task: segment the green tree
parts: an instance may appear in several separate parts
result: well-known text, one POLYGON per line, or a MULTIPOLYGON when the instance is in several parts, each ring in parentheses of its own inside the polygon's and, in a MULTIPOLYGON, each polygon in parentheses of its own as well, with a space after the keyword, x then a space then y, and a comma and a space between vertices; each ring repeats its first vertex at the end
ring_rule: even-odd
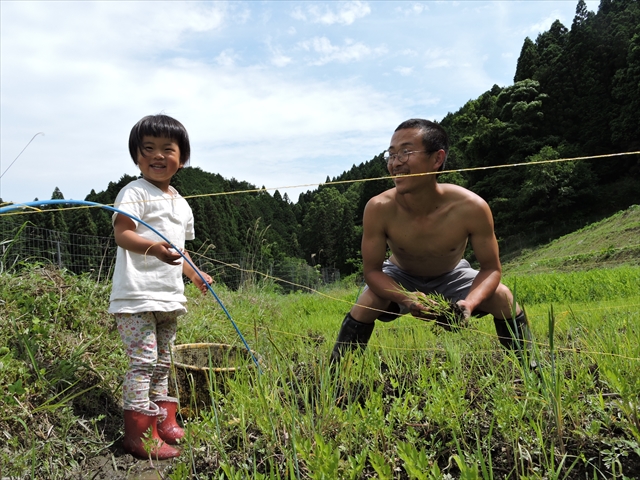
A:
MULTIPOLYGON (((109 182, 107 190, 97 193, 93 190, 84 198, 87 201, 113 206, 118 193, 125 186, 139 177, 124 175, 116 182, 109 182)), ((112 213, 104 209, 96 207, 89 210, 91 214, 94 223, 96 227, 98 236, 107 237, 112 236, 113 232, 112 220, 112 213)))
POLYGON ((111 237, 99 237, 97 228, 94 222, 89 208, 81 207, 67 212, 68 216, 69 234, 69 252, 71 259, 71 263, 69 269, 79 274, 84 272, 97 271, 104 261, 108 262, 113 261, 109 254, 114 251, 115 243, 111 237))
POLYGON ((332 187, 327 187, 320 190, 309 205, 302 225, 301 244, 306 260, 324 266, 333 266, 341 270, 348 269, 347 259, 354 257, 354 252, 348 251, 348 246, 353 244, 353 236, 355 232, 353 217, 353 199, 348 196, 341 195, 337 189, 332 187))
MULTIPOLYGON (((526 168, 526 178, 518 195, 514 200, 515 209, 521 217, 521 221, 527 224, 529 229, 528 235, 539 234, 553 238, 553 231, 565 233, 580 227, 585 220, 585 216, 577 213, 581 204, 594 204, 594 192, 593 185, 595 178, 588 163, 577 161, 541 164, 526 168)), ((545 145, 538 153, 527 159, 532 162, 560 159, 560 155, 557 149, 545 145)))
POLYGON ((635 151, 640 150, 640 24, 637 25, 636 32, 629 43, 626 67, 618 69, 613 77, 612 94, 617 106, 617 111, 612 120, 612 141, 620 151, 635 151))
POLYGON ((533 79, 539 66, 539 60, 540 62, 538 51, 533 41, 528 37, 526 37, 517 62, 516 72, 514 78, 514 83, 526 79, 533 79))

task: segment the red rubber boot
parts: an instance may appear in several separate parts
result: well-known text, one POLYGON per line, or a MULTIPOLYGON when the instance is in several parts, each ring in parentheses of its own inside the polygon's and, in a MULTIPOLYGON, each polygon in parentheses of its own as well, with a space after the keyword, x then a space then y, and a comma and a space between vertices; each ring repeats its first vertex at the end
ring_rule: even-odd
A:
POLYGON ((169 444, 174 445, 178 443, 178 440, 184 436, 184 431, 178 424, 176 420, 176 414, 178 403, 170 401, 156 401, 155 403, 162 409, 166 409, 166 418, 160 423, 158 423, 157 428, 160 438, 169 444))
POLYGON ((125 450, 135 456, 142 459, 157 459, 159 460, 173 458, 180 455, 180 450, 169 445, 159 437, 157 429, 157 415, 149 415, 131 410, 124 410, 124 422, 125 426, 124 447, 125 450), (155 440, 155 445, 152 445, 149 453, 144 447, 144 437, 150 426, 152 430, 151 435, 152 440, 155 440))

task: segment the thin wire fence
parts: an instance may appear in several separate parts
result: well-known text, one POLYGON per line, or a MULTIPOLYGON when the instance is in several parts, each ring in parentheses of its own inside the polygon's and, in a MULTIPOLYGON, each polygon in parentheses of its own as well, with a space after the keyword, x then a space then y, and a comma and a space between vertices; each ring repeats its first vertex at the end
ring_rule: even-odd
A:
POLYGON ((107 279, 111 277, 115 259, 116 245, 113 237, 102 237, 85 235, 56 231, 29 225, 23 225, 19 227, 10 228, 4 227, 0 232, 0 271, 19 269, 22 265, 37 263, 56 265, 59 269, 65 269, 77 274, 88 273, 100 279, 107 279))
POLYGON ((238 252, 234 253, 199 254, 191 252, 191 256, 194 262, 201 270, 206 272, 213 277, 216 283, 223 284, 232 289, 245 288, 255 286, 273 286, 284 292, 290 292, 300 290, 314 290, 323 285, 339 282, 341 278, 339 270, 331 267, 316 268, 309 265, 301 259, 287 258, 277 262, 261 259, 254 259, 251 254, 238 252))
MULTIPOLYGON (((117 248, 113 237, 102 237, 62 232, 25 224, 20 226, 12 226, 0 225, 0 272, 20 269, 25 265, 39 263, 55 266, 60 269, 65 269, 76 274, 88 274, 100 281, 109 281, 112 277, 117 248)), ((278 261, 263 258, 258 254, 242 252, 220 253, 211 249, 202 253, 190 252, 195 265, 212 276, 217 284, 222 284, 233 290, 267 285, 284 292, 289 292, 302 289, 315 289, 323 285, 334 283, 340 281, 340 273, 338 269, 328 267, 314 268, 301 259, 288 258, 278 261)))
MULTIPOLYGON (((100 281, 110 281, 115 263, 116 245, 113 237, 101 237, 69 233, 36 227, 25 224, 19 227, 9 228, 0 224, 0 273, 7 270, 18 271, 26 264, 40 263, 54 266, 79 274, 88 274, 95 277, 100 281)), ((340 281, 340 275, 338 269, 328 268, 313 268, 300 259, 287 259, 284 263, 265 262, 261 259, 252 258, 248 253, 212 253, 212 248, 203 253, 189 252, 196 266, 211 275, 218 284, 222 284, 233 290, 267 285, 278 288, 284 292, 299 290, 313 291, 334 301, 345 301, 325 294, 317 290, 320 286, 340 281)), ((640 359, 611 353, 569 348, 557 349, 569 352, 615 356, 632 360, 640 359)), ((637 308, 637 304, 617 306, 607 308, 637 308)), ((560 318, 577 311, 560 312, 560 318)), ((478 335, 494 335, 474 329, 478 335)), ((416 350, 406 347, 394 347, 398 350, 416 350)), ((410 328, 407 326, 386 327, 394 329, 410 328)), ((298 335, 291 332, 277 332, 288 335, 298 335)), ((545 347, 545 343, 538 343, 539 347, 545 347)))

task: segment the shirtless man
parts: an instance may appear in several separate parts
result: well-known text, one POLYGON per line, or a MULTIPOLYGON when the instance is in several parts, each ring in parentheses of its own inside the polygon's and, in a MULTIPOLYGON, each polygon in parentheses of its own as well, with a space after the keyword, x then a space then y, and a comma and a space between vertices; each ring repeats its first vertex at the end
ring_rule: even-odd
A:
POLYGON ((481 197, 460 186, 437 183, 437 174, 429 174, 443 169, 450 145, 446 132, 436 123, 421 119, 410 119, 399 125, 392 136, 389 148, 385 155, 389 172, 394 178, 395 187, 371 199, 364 210, 362 247, 363 269, 367 286, 344 320, 331 356, 337 362, 347 350, 365 347, 372 333, 375 320, 390 321, 407 312, 420 319, 433 319, 433 315, 402 292, 400 285, 410 292, 439 293, 462 308, 465 317, 493 314, 497 334, 502 345, 510 349, 521 348, 526 340, 530 340, 527 320, 523 310, 516 304, 516 317, 512 319, 513 295, 501 282, 501 266, 491 210, 481 197), (480 266, 479 271, 471 268, 463 256, 469 239, 480 266), (387 246, 392 255, 385 261, 387 246))

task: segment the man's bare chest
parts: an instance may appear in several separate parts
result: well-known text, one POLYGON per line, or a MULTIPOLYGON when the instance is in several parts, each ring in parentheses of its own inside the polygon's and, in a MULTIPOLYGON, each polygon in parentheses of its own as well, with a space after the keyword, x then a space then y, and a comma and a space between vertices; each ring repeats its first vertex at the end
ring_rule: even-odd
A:
POLYGON ((468 232, 465 226, 455 220, 455 216, 446 211, 436 214, 410 217, 403 215, 397 215, 389 220, 386 228, 387 242, 395 256, 420 258, 457 256, 460 251, 464 251, 468 237, 468 232))

